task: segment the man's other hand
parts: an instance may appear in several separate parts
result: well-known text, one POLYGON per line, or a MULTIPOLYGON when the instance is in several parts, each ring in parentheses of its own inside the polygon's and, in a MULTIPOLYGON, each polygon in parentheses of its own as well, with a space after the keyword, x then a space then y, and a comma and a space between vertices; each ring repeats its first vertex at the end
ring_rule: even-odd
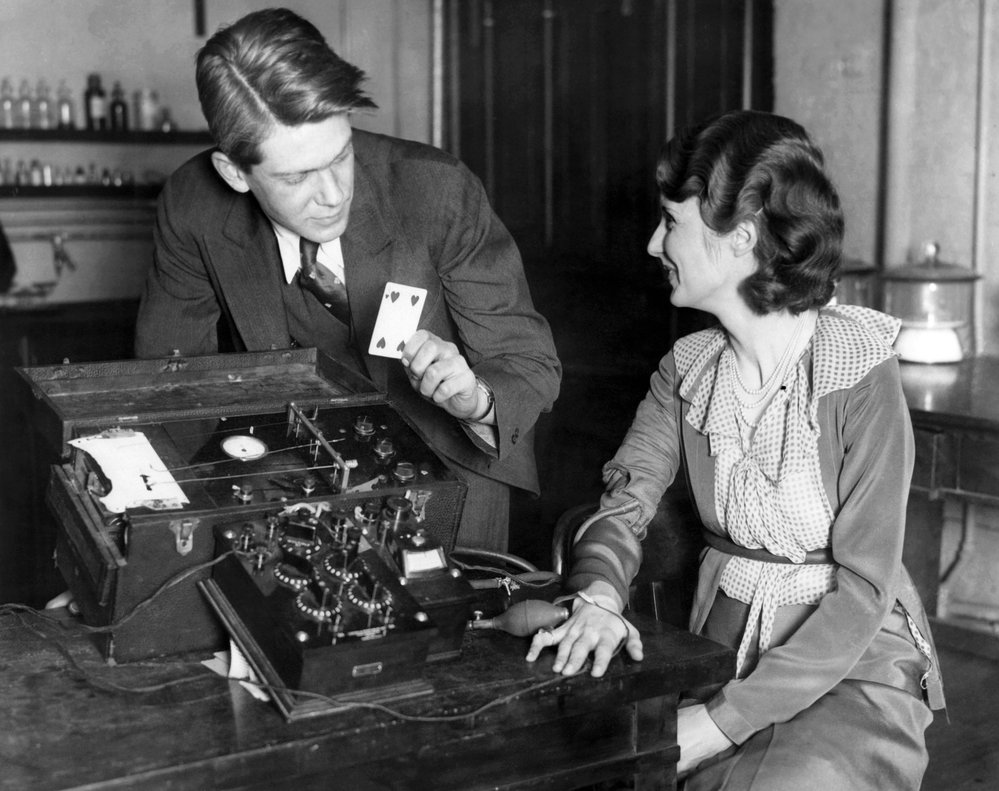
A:
POLYGON ((490 411, 488 396, 477 385, 476 378, 455 344, 444 340, 425 330, 418 330, 405 345, 401 359, 412 387, 424 397, 430 400, 458 419, 476 422, 486 417, 490 411))

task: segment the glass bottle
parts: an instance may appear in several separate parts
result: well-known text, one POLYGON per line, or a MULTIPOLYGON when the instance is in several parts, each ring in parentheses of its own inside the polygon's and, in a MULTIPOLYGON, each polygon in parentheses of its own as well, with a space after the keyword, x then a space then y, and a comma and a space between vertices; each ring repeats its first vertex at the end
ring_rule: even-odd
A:
POLYGON ((163 106, 160 111, 160 131, 166 133, 170 133, 177 130, 169 107, 163 106))
POLYGON ((101 78, 99 74, 93 73, 88 76, 85 94, 85 101, 86 129, 91 130, 106 130, 108 126, 107 117, 106 95, 101 83, 101 78))
POLYGON ((20 84, 19 92, 16 106, 15 119, 16 126, 20 128, 30 128, 32 124, 34 112, 34 100, 32 90, 28 79, 23 79, 20 84))
POLYGON ((0 127, 10 129, 15 127, 15 96, 13 86, 9 77, 3 77, 0 81, 0 127))
POLYGON ((50 129, 53 125, 53 108, 50 90, 48 83, 43 79, 40 78, 36 86, 33 120, 32 124, 35 128, 44 129, 50 129))
POLYGON ((128 108, 125 99, 125 95, 120 83, 116 81, 113 86, 110 105, 110 125, 112 130, 117 131, 126 131, 128 128, 128 108))
POLYGON ((144 104, 147 100, 149 93, 148 89, 140 89, 133 92, 133 100, 132 115, 134 128, 138 130, 147 131, 144 115, 144 104))
POLYGON ((29 184, 32 186, 43 186, 43 171, 41 162, 37 159, 32 159, 30 163, 28 171, 29 177, 29 184))
POLYGON ((160 114, 159 99, 157 91, 148 89, 143 89, 135 93, 135 123, 138 128, 144 131, 151 131, 158 130, 160 123, 160 114))
POLYGON ((72 96, 72 93, 64 78, 61 80, 57 89, 57 102, 56 123, 58 128, 63 129, 74 129, 76 125, 75 118, 75 107, 72 96))

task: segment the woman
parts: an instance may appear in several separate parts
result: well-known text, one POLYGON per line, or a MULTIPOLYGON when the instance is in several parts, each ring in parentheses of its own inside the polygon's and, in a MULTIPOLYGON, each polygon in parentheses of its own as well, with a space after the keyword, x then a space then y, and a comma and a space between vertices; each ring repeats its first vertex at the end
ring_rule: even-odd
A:
POLYGON ((577 539, 569 585, 577 594, 570 620, 533 638, 528 660, 556 643, 555 672, 574 673, 593 655, 592 675, 600 676, 622 642, 634 659, 641 659, 641 640, 619 614, 641 560, 640 542, 663 494, 682 463, 706 537, 690 629, 737 649, 736 679, 683 705, 678 721, 679 771, 691 789, 918 789, 927 761, 923 732, 944 700, 924 610, 901 561, 906 504, 914 454, 912 434, 892 346, 898 320, 865 308, 829 305, 838 272, 843 222, 837 194, 824 170, 822 155, 797 123, 771 114, 739 110, 676 136, 665 148, 656 171, 663 215, 648 248, 668 272, 672 304, 713 313, 720 325, 680 339, 662 361, 621 448, 603 470, 607 486, 599 513, 577 539))

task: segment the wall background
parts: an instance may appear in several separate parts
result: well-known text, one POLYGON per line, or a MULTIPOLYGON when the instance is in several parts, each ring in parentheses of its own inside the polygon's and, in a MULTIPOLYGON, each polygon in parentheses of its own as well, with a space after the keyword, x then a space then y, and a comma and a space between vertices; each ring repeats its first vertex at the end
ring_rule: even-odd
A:
MULTIPOLYGON (((999 178, 999 103, 996 96, 999 62, 999 2, 988 0, 774 0, 774 110, 803 122, 821 146, 843 199, 847 223, 845 255, 887 270, 916 259, 927 240, 939 241, 944 259, 967 266, 982 276, 976 288, 975 326, 978 350, 999 355, 999 178)), ((193 58, 205 38, 195 32, 195 0, 0 0, 0 74, 14 81, 46 79, 53 89, 64 78, 75 93, 78 120, 87 73, 100 72, 107 91, 119 80, 129 94, 142 87, 155 88, 183 131, 204 128, 193 81, 193 58)), ((63 272, 50 301, 61 303, 137 298, 150 259, 152 203, 5 197, 0 200, 0 221, 11 236, 22 285, 53 280, 54 244, 31 234, 70 234, 64 247, 77 269, 63 272)), ((368 88, 381 110, 355 119, 359 127, 424 141, 435 139, 434 16, 443 0, 281 0, 313 21, 342 56, 369 72, 368 88)), ((0 141, 0 159, 45 158, 57 164, 121 168, 164 176, 202 146, 164 146, 0 141)), ((270 0, 204 0, 206 35, 247 12, 273 4, 270 0)), ((719 76, 693 57, 683 60, 679 83, 689 84, 719 76)), ((635 4, 663 12, 654 19, 667 19, 684 5, 677 0, 633 0, 614 7, 621 12, 635 4)), ((612 93, 621 75, 600 70, 585 40, 575 51, 612 93)), ((44 314, 31 326, 61 351, 70 343, 44 314)), ((17 364, 29 364, 27 345, 2 336, 17 364)), ((995 591, 991 572, 967 576, 976 591, 995 591)), ((496 98, 508 108, 523 100, 523 90, 508 90, 496 98)), ((999 525, 999 515, 980 509, 977 519, 987 526, 999 525)), ((665 95, 649 80, 649 105, 661 103, 665 95)), ((707 19, 704 28, 711 36, 722 30, 720 20, 707 19)), ((554 143, 568 151, 571 129, 556 136, 554 143)), ((582 3, 564 3, 563 12, 581 14, 582 3)), ((522 121, 514 111, 501 120, 510 126, 522 121)), ((628 260, 599 260, 597 265, 624 266, 628 260)), ((710 16, 711 4, 697 0, 696 9, 710 16)), ((609 28, 599 30, 602 43, 614 40, 609 28)), ((516 176, 526 167, 519 161, 506 175, 516 176)), ((612 145, 597 148, 614 158, 612 145)), ((613 355, 613 365, 621 369, 621 354, 613 355)), ((645 178, 645 165, 636 169, 636 178, 645 178)), ((577 273, 563 281, 584 282, 577 273)), ((578 167, 573 177, 588 178, 578 167)))
POLYGON ((88 72, 100 72, 107 92, 118 79, 129 95, 141 86, 158 90, 164 103, 170 105, 179 129, 205 129, 194 85, 194 56, 202 44, 219 26, 232 22, 248 12, 277 5, 288 7, 313 22, 340 55, 364 69, 369 75, 368 89, 381 108, 374 116, 359 120, 359 125, 376 131, 428 141, 430 132, 430 72, 431 0, 283 0, 279 3, 262 0, 204 0, 206 36, 195 36, 195 0, 4 0, 0 5, 3 45, 0 49, 0 75, 10 75, 17 85, 24 76, 33 84, 42 76, 54 87, 64 77, 80 101, 88 72))
MULTIPOLYGON (((275 5, 267 0, 204 0, 206 36, 195 34, 195 0, 1 0, 0 5, 0 76, 10 77, 16 91, 25 78, 33 88, 44 78, 54 93, 61 79, 73 90, 78 129, 84 125, 82 99, 88 73, 99 72, 107 97, 118 80, 129 98, 140 88, 155 89, 181 131, 206 130, 193 79, 196 52, 216 29, 254 10, 275 5)), ((15 288, 56 281, 48 300, 58 303, 137 298, 151 257, 152 202, 79 199, 11 198, 0 200, 0 221, 10 238, 18 268, 15 288), (55 270, 52 236, 65 238, 64 248, 76 268, 55 270)), ((431 139, 432 0, 283 0, 283 4, 315 23, 339 54, 368 72, 367 88, 380 109, 354 118, 357 127, 427 142, 431 139)), ((32 162, 33 158, 60 168, 130 171, 139 182, 158 182, 206 144, 179 145, 10 141, 0 143, 0 160, 32 162)))
POLYGON ((964 265, 979 273, 974 317, 978 351, 999 354, 999 181, 995 172, 999 157, 999 82, 999 9, 993 0, 801 0, 775 0, 775 111, 801 120, 823 148, 845 205, 847 221, 846 253, 887 269, 918 260, 927 241, 939 241, 943 260, 964 265))
POLYGON ((877 218, 883 68, 883 3, 869 0, 837 0, 836 4, 818 0, 776 0, 774 25, 775 111, 801 122, 823 150, 843 201, 847 224, 846 255, 874 263, 878 247, 877 218))
MULTIPOLYGON (((914 260, 928 240, 939 240, 943 259, 970 267, 983 276, 977 287, 975 320, 978 349, 999 354, 999 184, 995 172, 999 154, 999 111, 993 74, 999 71, 999 11, 992 0, 775 0, 775 110, 804 122, 823 148, 844 202, 847 221, 846 255, 886 269, 914 260)), ((138 87, 156 87, 181 129, 203 128, 193 82, 193 56, 204 39, 194 34, 195 0, 4 0, 0 5, 0 73, 14 80, 46 78, 53 87, 64 77, 80 99, 87 72, 100 71, 107 90, 119 79, 130 94, 138 87)), ((286 4, 314 21, 340 53, 369 72, 369 90, 382 109, 356 122, 365 128, 426 141, 433 138, 433 0, 287 0, 286 4)), ((44 148, 45 155, 68 164, 79 162, 166 173, 194 151, 168 147, 58 145, 44 148)), ((265 0, 204 0, 206 32, 270 3, 265 0)), ((28 278, 34 266, 50 267, 44 246, 14 249, 28 278)), ((25 144, 1 143, 0 158, 36 157, 40 149, 25 144)), ((66 299, 90 291, 67 287, 66 299)))

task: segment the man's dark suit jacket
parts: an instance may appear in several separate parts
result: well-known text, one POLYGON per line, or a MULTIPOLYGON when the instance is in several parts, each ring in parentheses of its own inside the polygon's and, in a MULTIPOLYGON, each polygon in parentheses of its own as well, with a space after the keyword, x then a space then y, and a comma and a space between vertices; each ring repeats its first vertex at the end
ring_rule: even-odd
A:
MULTIPOLYGON (((432 147, 354 130, 355 190, 348 228, 341 238, 352 319, 353 341, 369 376, 423 431, 434 448, 457 465, 504 483, 537 493, 538 482, 533 450, 533 427, 540 413, 550 409, 558 393, 561 372, 548 323, 533 308, 520 256, 511 237, 492 210, 480 183, 460 162, 432 147), (489 455, 474 445, 460 422, 412 391, 400 361, 366 354, 384 287, 388 281, 426 288, 428 295, 419 326, 457 344, 475 373, 494 390, 499 441, 496 454, 489 455)), ((218 349, 217 325, 221 317, 234 331, 237 350, 253 351, 313 344, 310 338, 292 339, 282 296, 284 280, 275 232, 253 196, 233 191, 216 173, 206 151, 181 166, 168 180, 159 200, 154 259, 143 294, 137 328, 136 355, 142 357, 215 353, 218 349)), ((344 349, 325 348, 327 355, 343 358, 344 349)), ((337 321, 324 313, 319 321, 337 321)), ((317 326, 316 337, 329 337, 317 326)))

